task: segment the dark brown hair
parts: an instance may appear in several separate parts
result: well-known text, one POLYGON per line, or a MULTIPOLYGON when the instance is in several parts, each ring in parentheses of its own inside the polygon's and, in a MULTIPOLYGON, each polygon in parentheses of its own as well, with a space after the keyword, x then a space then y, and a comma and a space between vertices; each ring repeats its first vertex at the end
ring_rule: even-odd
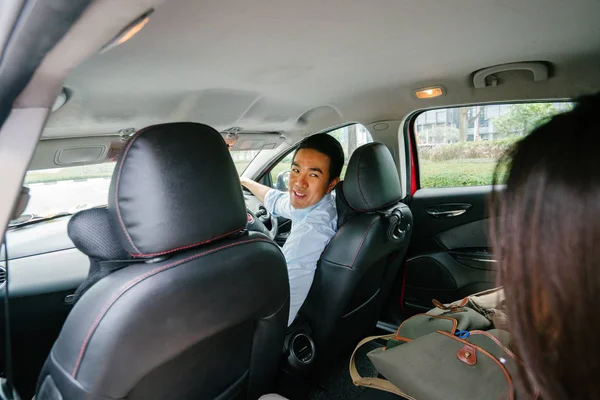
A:
POLYGON ((512 340, 529 376, 528 381, 532 390, 538 390, 543 400, 600 398, 600 230, 600 95, 580 99, 574 110, 556 116, 520 141, 497 168, 491 206, 491 242, 499 262, 498 283, 505 288, 507 313, 512 340), (506 186, 502 187, 497 185, 503 170, 507 172, 506 186))
POLYGON ((332 136, 326 133, 321 133, 309 136, 302 141, 294 153, 294 159, 295 159, 297 152, 302 149, 313 149, 329 157, 329 183, 336 178, 340 177, 344 162, 344 154, 343 149, 339 141, 332 136))

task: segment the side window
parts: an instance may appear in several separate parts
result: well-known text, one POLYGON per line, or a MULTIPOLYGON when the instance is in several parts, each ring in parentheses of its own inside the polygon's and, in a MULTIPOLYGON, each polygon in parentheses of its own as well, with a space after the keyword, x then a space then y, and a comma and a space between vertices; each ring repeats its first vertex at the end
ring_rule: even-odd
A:
POLYGON ((289 175, 291 168, 292 158, 293 160, 294 149, 289 154, 284 157, 279 163, 274 166, 271 171, 271 178, 273 183, 273 187, 279 190, 286 191, 288 186, 289 179, 289 175))
POLYGON ((565 102, 550 103, 499 104, 431 110, 421 113, 415 121, 414 130, 418 151, 420 188, 436 188, 487 185, 492 183, 494 169, 499 158, 516 142, 553 115, 570 110, 574 104, 565 102))
MULTIPOLYGON (((345 156, 345 160, 341 175, 341 179, 345 177, 346 168, 349 160, 356 148, 373 141, 371 134, 362 124, 354 124, 342 127, 329 132, 328 133, 340 142, 344 151, 345 156)), ((281 190, 286 190, 287 186, 288 178, 294 152, 292 151, 270 170, 271 176, 274 187, 281 190)))

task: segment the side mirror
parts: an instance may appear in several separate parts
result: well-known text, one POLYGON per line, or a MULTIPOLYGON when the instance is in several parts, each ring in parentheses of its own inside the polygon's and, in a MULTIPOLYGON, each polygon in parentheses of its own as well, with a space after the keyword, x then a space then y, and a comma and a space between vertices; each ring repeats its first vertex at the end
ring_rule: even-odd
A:
POLYGON ((35 216, 34 214, 27 213, 29 214, 22 214, 9 222, 9 226, 18 225, 32 220, 36 217, 35 216))
POLYGON ((282 191, 288 191, 288 190, 290 171, 288 170, 289 171, 285 171, 278 174, 275 186, 276 189, 282 191))

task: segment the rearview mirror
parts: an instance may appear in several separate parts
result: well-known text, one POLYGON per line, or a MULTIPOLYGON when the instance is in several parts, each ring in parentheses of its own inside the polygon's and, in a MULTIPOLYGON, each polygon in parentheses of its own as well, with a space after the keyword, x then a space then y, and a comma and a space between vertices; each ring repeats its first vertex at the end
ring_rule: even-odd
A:
POLYGON ((288 191, 288 187, 289 181, 290 171, 288 170, 289 171, 285 171, 278 174, 275 187, 277 190, 284 191, 288 191))

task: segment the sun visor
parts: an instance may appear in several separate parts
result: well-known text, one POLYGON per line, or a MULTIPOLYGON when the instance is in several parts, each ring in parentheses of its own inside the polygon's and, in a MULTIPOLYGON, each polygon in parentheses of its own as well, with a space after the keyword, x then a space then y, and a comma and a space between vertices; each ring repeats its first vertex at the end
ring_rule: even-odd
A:
POLYGON ((115 161, 124 143, 119 137, 113 136, 100 136, 93 137, 70 139, 57 139, 41 140, 38 144, 30 165, 29 170, 35 170, 83 165, 95 164, 112 161, 115 161))
POLYGON ((284 142, 285 138, 284 136, 278 133, 262 133, 240 132, 233 130, 228 130, 220 133, 228 145, 231 151, 256 151, 277 148, 280 144, 284 142))
MULTIPOLYGON (((124 145, 127 141, 118 136, 99 136, 65 139, 52 139, 40 140, 28 170, 35 170, 93 164, 116 161, 124 145)), ((285 141, 285 137, 278 133, 264 133, 238 132, 229 130, 220 133, 230 147, 231 151, 256 151, 276 148, 285 141)))
POLYGON ((83 164, 96 163, 101 161, 105 158, 108 148, 103 145, 91 145, 93 146, 74 147, 63 149, 56 153, 55 158, 55 164, 59 166, 83 164))

